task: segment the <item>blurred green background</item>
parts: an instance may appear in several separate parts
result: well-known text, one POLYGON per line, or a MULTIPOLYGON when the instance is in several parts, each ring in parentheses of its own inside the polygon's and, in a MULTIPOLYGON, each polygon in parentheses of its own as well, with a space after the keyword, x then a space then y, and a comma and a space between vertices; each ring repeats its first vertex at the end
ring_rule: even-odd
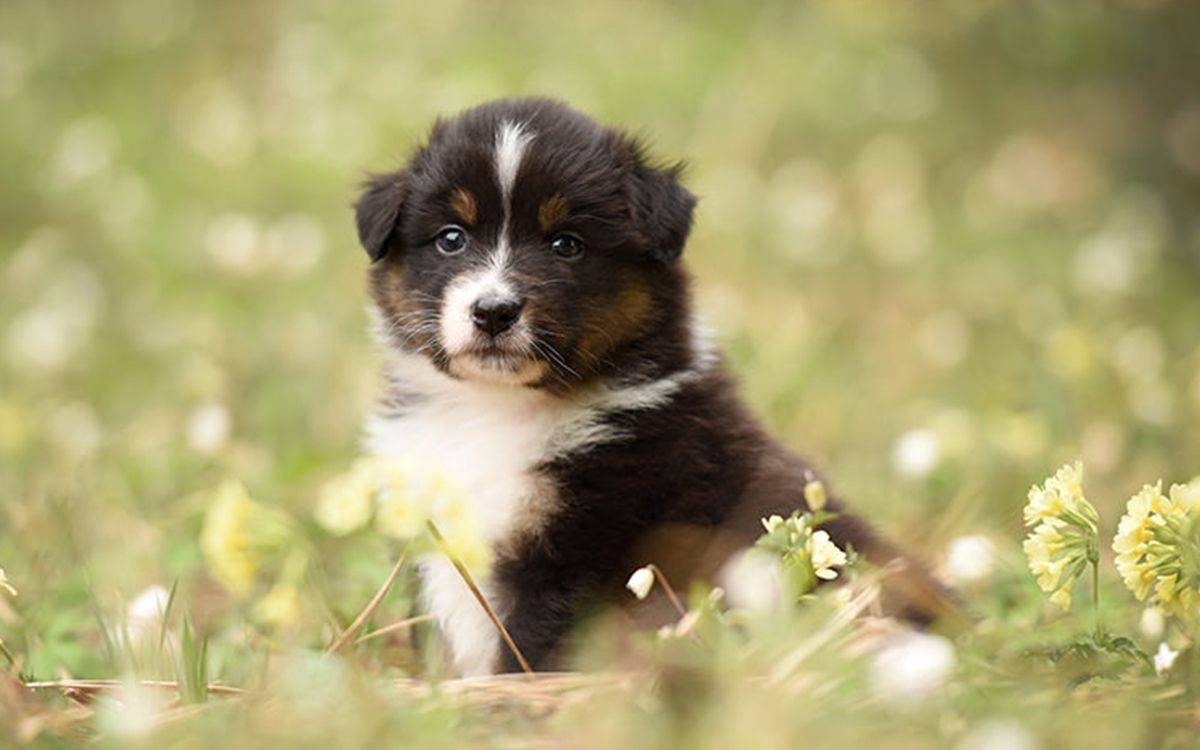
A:
MULTIPOLYGON (((363 253, 356 242, 349 210, 362 175, 399 164, 439 116, 506 94, 548 94, 649 138, 657 156, 689 160, 688 184, 702 198, 686 258, 696 276, 696 304, 719 332, 750 402, 788 443, 816 458, 856 507, 935 562, 949 537, 978 531, 1016 549, 1025 490, 1066 460, 1084 459, 1090 496, 1109 520, 1143 481, 1189 479, 1200 471, 1200 8, 1185 1, 903 3, 837 1, 744 3, 439 3, 331 2, 2 2, 0 11, 0 563, 22 592, 11 606, 0 603, 0 634, 39 676, 101 672, 91 599, 125 601, 152 584, 181 580, 190 608, 219 610, 226 595, 206 578, 198 540, 208 489, 229 475, 241 478, 256 498, 307 518, 321 483, 356 455, 359 426, 377 388, 377 356, 366 329, 363 253)), ((381 543, 359 571, 328 575, 332 598, 353 615, 388 567, 381 543)))

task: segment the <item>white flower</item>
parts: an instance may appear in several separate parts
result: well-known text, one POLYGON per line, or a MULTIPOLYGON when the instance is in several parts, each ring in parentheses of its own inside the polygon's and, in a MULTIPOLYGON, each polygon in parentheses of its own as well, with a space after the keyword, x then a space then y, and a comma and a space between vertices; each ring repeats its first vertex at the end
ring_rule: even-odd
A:
POLYGON ((948 547, 944 567, 947 578, 956 583, 964 583, 978 581, 986 577, 995 565, 996 552, 994 543, 986 536, 977 534, 961 536, 952 540, 948 547))
POLYGON ((162 585, 154 584, 143 591, 127 606, 126 617, 126 625, 131 640, 136 641, 158 635, 170 596, 168 591, 162 585))
POLYGON ((910 430, 899 436, 894 445, 892 456, 893 467, 901 475, 918 479, 928 476, 937 468, 941 458, 941 444, 937 435, 931 429, 919 428, 910 430))
POLYGON ((1161 642, 1157 651, 1154 656, 1154 665, 1156 674, 1161 675, 1172 667, 1179 654, 1178 652, 1170 648, 1166 642, 1161 642))
POLYGON ((650 592, 655 582, 655 576, 653 571, 648 565, 635 570, 626 583, 626 587, 640 600, 644 600, 650 592))
POLYGON ((730 558, 721 569, 718 578, 728 595, 728 599, 732 607, 758 611, 771 609, 780 601, 782 593, 780 566, 777 555, 750 548, 730 558))
POLYGON ((123 682, 120 686, 99 698, 97 712, 97 723, 104 734, 121 738, 140 738, 149 735, 159 724, 158 720, 168 707, 165 692, 130 682, 123 682))
POLYGON ((784 520, 780 515, 774 514, 767 518, 761 520, 762 525, 767 533, 772 532, 784 524, 784 520))
POLYGON ((941 689, 954 669, 956 657, 954 648, 948 640, 936 635, 912 632, 904 632, 890 639, 874 657, 870 671, 871 686, 875 694, 885 701, 901 707, 913 706, 931 697, 941 689))
POLYGON ((1144 609, 1139 621, 1139 629, 1144 636, 1150 639, 1156 639, 1162 636, 1165 628, 1165 616, 1162 610, 1155 606, 1151 606, 1144 609))
POLYGON ((809 541, 809 552, 814 574, 819 578, 825 580, 834 580, 837 576, 837 572, 832 568, 844 566, 848 562, 846 554, 833 543, 828 533, 823 530, 814 531, 809 541))
POLYGON ((185 430, 186 441, 189 447, 199 453, 209 455, 216 453, 228 442, 231 432, 232 420, 226 407, 218 401, 210 401, 200 405, 191 412, 186 421, 185 430))

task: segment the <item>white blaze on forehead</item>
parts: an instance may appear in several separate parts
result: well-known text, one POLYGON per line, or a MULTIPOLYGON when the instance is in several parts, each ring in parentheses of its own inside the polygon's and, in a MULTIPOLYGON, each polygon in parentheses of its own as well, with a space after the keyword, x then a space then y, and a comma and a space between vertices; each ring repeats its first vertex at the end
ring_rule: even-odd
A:
POLYGON ((468 345, 474 333, 469 311, 474 302, 484 296, 515 297, 516 291, 506 276, 510 255, 510 241, 508 236, 511 214, 511 194, 525 149, 534 136, 523 124, 505 120, 500 123, 495 135, 494 164, 502 196, 503 220, 495 246, 488 255, 485 271, 469 274, 455 281, 445 295, 442 318, 443 332, 448 351, 453 352, 468 345))
POLYGON ((526 130, 524 124, 505 120, 500 125, 495 136, 495 167, 504 205, 506 220, 509 214, 509 206, 512 190, 525 149, 534 136, 526 130))

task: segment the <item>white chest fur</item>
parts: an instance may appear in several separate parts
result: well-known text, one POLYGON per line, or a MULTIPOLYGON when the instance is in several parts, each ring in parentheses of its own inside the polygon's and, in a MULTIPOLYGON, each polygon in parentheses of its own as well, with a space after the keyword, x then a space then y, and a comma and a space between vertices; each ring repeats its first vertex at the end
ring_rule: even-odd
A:
MULTIPOLYGON (((568 401, 526 388, 463 382, 444 375, 423 357, 394 351, 388 353, 388 375, 400 390, 413 396, 399 413, 374 415, 366 424, 366 448, 375 455, 402 458, 445 473, 463 489, 481 519, 487 539, 495 546, 537 531, 554 510, 555 499, 535 474, 537 466, 550 458, 580 452, 623 436, 603 420, 606 413, 652 408, 668 401, 681 386, 698 376, 701 370, 688 370, 664 378, 619 386, 601 385, 568 401)), ((449 562, 435 557, 422 565, 423 596, 449 645, 456 668, 465 676, 489 674, 495 667, 500 641, 490 621, 449 562)), ((485 576, 476 581, 494 608, 504 611, 503 596, 485 576)))
MULTIPOLYGON (((376 455, 403 458, 450 477, 461 487, 481 520, 487 538, 495 547, 536 529, 553 509, 553 498, 539 489, 535 469, 540 462, 557 451, 555 446, 578 442, 576 425, 590 424, 588 409, 529 389, 466 383, 447 378, 422 359, 393 354, 389 362, 390 375, 413 393, 412 403, 396 416, 374 416, 367 422, 367 448, 376 455)), ((465 676, 488 674, 494 669, 499 641, 491 622, 448 561, 433 557, 422 564, 423 594, 428 611, 434 615, 450 648, 456 668, 465 676)), ((501 611, 505 603, 485 576, 476 581, 493 606, 501 611)))

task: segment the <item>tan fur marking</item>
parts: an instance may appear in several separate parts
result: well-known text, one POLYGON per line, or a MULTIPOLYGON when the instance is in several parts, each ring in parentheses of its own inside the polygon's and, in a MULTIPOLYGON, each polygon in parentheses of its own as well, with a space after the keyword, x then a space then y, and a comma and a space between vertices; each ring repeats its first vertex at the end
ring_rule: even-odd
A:
POLYGON ((397 263, 390 262, 372 267, 371 274, 371 290, 373 298, 383 312, 387 329, 393 337, 406 341, 409 348, 418 349, 428 344, 434 335, 425 328, 418 325, 423 309, 419 301, 408 292, 405 286, 403 272, 397 263))
POLYGON ((465 189, 461 188, 457 188, 450 194, 450 207, 464 224, 473 225, 477 221, 478 213, 477 204, 473 195, 465 189))
POLYGON ((538 213, 538 219, 539 225, 544 233, 549 233, 557 223, 563 220, 567 215, 569 207, 565 199, 560 196, 556 195, 545 201, 540 207, 538 213))
POLYGON ((607 306, 606 311, 588 322, 585 332, 578 347, 578 352, 586 368, 593 367, 615 348, 635 337, 644 327, 651 311, 651 295, 644 281, 635 274, 629 273, 622 278, 622 286, 612 304, 607 306))

